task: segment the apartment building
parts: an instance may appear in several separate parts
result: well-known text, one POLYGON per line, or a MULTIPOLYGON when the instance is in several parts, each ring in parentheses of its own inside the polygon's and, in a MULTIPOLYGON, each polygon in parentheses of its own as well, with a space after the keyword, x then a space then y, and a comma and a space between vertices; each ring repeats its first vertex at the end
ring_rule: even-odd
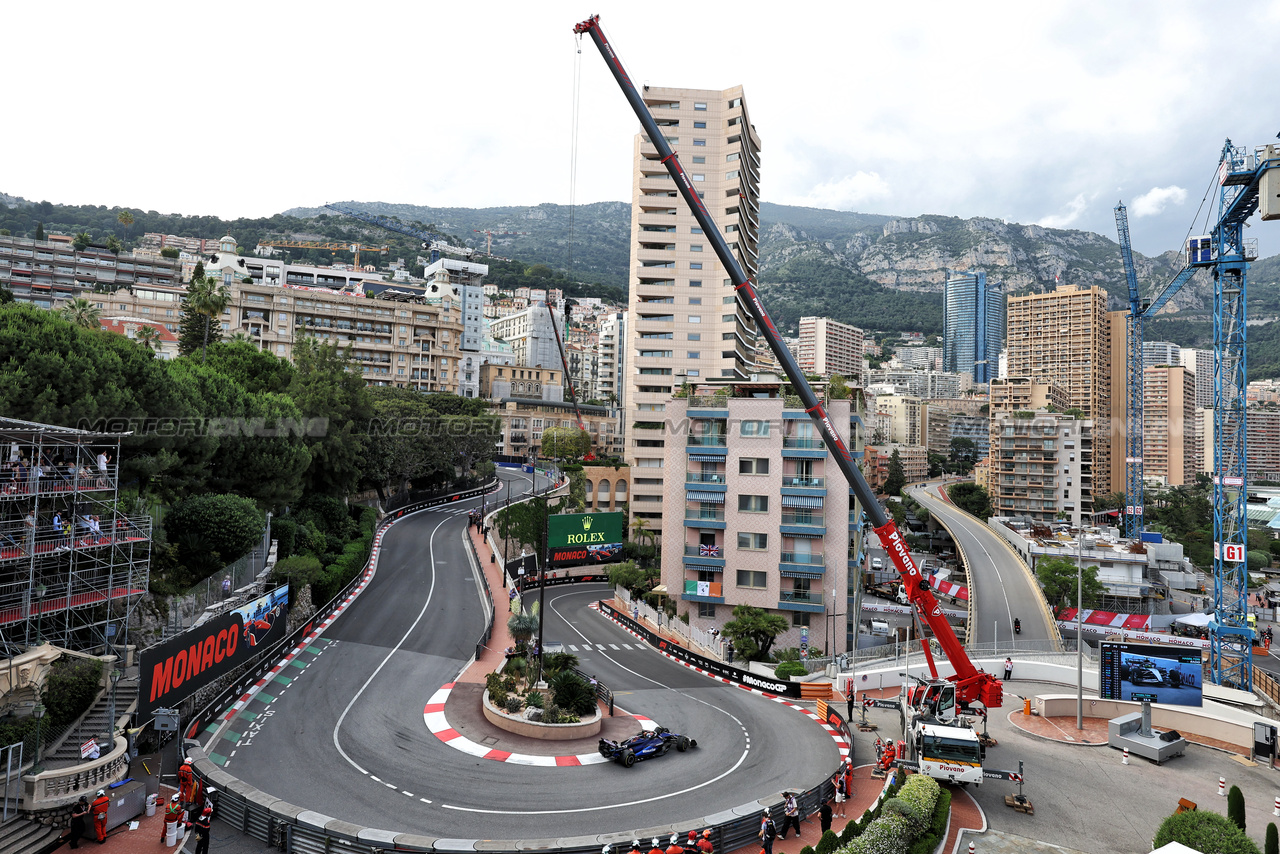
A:
POLYGON ((624 380, 626 372, 626 340, 627 312, 616 312, 609 315, 600 322, 597 350, 597 362, 596 397, 601 400, 610 402, 625 412, 627 405, 625 397, 626 384, 624 380))
POLYGON ((914 370, 931 371, 943 370, 943 348, 931 346, 903 346, 895 349, 894 354, 890 362, 891 366, 895 364, 902 367, 914 370))
POLYGON ((1181 348, 1172 342, 1154 341, 1143 341, 1142 347, 1143 368, 1162 365, 1181 365, 1181 348))
MULTIPOLYGON (((662 531, 662 489, 643 470, 660 470, 665 463, 664 414, 674 388, 686 378, 695 382, 710 378, 746 378, 756 363, 757 337, 754 321, 673 182, 654 145, 642 132, 635 137, 626 361, 627 457, 633 468, 633 516, 647 519, 652 530, 662 531)), ((713 90, 645 86, 641 94, 670 145, 677 152, 692 183, 748 277, 758 275, 760 140, 751 122, 741 87, 713 90)))
MULTIPOLYGON (((1248 474, 1250 482, 1267 481, 1280 482, 1280 410, 1251 408, 1246 411, 1246 435, 1249 449, 1248 474)), ((1211 441, 1213 433, 1213 410, 1200 410, 1206 416, 1202 422, 1207 422, 1209 441, 1202 442, 1205 472, 1213 469, 1213 446, 1211 441)))
MULTIPOLYGON (((780 384, 774 381, 772 398, 695 394, 671 400, 665 413, 669 425, 687 425, 687 430, 668 432, 669 443, 663 448, 666 491, 662 507, 667 529, 662 539, 662 580, 691 625, 705 630, 724 626, 736 605, 750 605, 786 618, 791 626, 775 641, 778 648, 799 646, 801 627, 808 629, 811 647, 839 653, 848 649, 850 602, 849 574, 851 531, 860 512, 836 464, 831 459, 808 414, 775 395, 780 384)), ((858 440, 852 425, 850 400, 829 402, 830 419, 850 447, 858 440)), ((645 469, 631 468, 634 510, 645 469)), ((735 389, 734 394, 767 393, 765 382, 735 389)))
POLYGON ((883 413, 886 418, 887 431, 883 433, 882 442, 923 446, 927 444, 928 430, 928 406, 921 398, 907 395, 876 395, 873 409, 877 414, 883 413))
POLYGON ((1121 478, 1114 485, 1123 485, 1123 415, 1113 424, 1113 396, 1123 412, 1123 385, 1113 390, 1112 318, 1107 309, 1107 293, 1100 287, 1081 288, 1074 285, 1059 285, 1054 291, 1008 298, 1007 311, 1008 376, 1025 377, 1038 382, 1056 381, 1066 390, 1068 407, 1079 409, 1091 425, 1092 467, 1091 487, 1099 495, 1107 495, 1113 490, 1112 445, 1115 440, 1121 478))
POLYGON ((863 331, 856 327, 838 322, 828 318, 811 316, 799 318, 799 337, 794 352, 801 370, 808 374, 816 374, 828 379, 835 374, 842 376, 850 386, 860 387, 864 385, 863 370, 863 331))
POLYGON ((490 335, 513 346, 519 364, 529 367, 562 367, 562 360, 557 340, 555 324, 563 321, 563 314, 558 312, 554 314, 545 303, 538 302, 524 309, 490 321, 490 335))
POLYGON ((1032 411, 1043 409, 1054 409, 1064 412, 1070 405, 1066 389, 1055 381, 1050 380, 1037 382, 1025 377, 1011 377, 1004 380, 993 381, 990 386, 990 411, 993 415, 997 412, 1032 411))
POLYGON ((0 234, 0 286, 12 292, 16 302, 29 302, 45 309, 55 308, 60 301, 100 294, 96 301, 106 303, 105 295, 140 287, 167 290, 180 283, 180 266, 173 260, 161 258, 136 259, 130 256, 117 256, 104 247, 92 246, 77 250, 67 242, 56 240, 39 241, 0 234))
POLYGON ((862 470, 870 486, 877 491, 881 490, 888 476, 888 467, 893 454, 896 451, 903 466, 904 476, 907 483, 917 482, 927 479, 928 475, 927 449, 922 446, 897 443, 886 443, 865 446, 862 470))
POLYGON ((1166 363, 1156 366, 1149 366, 1144 369, 1143 449, 1143 479, 1173 486, 1192 483, 1202 464, 1199 458, 1202 449, 1195 403, 1195 375, 1180 365, 1175 366, 1166 363))
POLYGON ((1179 354, 1179 364, 1193 372, 1196 379, 1195 388, 1195 406, 1200 409, 1213 409, 1213 384, 1214 354, 1212 350, 1205 349, 1181 348, 1179 354))
POLYGON ((1095 462, 1092 421, 1044 411, 997 412, 993 410, 989 461, 990 497, 995 516, 1026 517, 1036 521, 1049 523, 1064 515, 1076 526, 1089 519, 1093 507, 1095 462))
POLYGON ((944 320, 943 371, 966 373, 978 384, 986 384, 996 376, 998 355, 1004 346, 1005 332, 1005 297, 1001 286, 987 281, 986 273, 982 271, 957 272, 948 270, 943 293, 944 320))
POLYGON ((880 387, 888 387, 893 393, 928 398, 941 398, 954 399, 974 388, 974 382, 971 374, 926 370, 898 369, 868 370, 866 378, 866 388, 873 390, 880 387))

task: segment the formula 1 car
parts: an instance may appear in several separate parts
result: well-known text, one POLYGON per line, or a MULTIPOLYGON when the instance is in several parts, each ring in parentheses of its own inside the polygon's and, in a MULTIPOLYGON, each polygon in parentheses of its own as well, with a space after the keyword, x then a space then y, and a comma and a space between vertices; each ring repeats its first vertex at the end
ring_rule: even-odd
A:
POLYGON ((1153 666, 1144 664, 1131 666, 1129 678, 1132 685, 1150 684, 1160 686, 1164 685, 1164 680, 1159 670, 1153 666))
POLYGON ((673 733, 663 727, 659 726, 652 730, 646 730, 621 742, 616 742, 609 739, 600 738, 598 748, 601 755, 610 760, 619 762, 625 767, 632 767, 636 761, 664 755, 674 746, 677 752, 683 752, 692 747, 697 747, 696 740, 673 733))

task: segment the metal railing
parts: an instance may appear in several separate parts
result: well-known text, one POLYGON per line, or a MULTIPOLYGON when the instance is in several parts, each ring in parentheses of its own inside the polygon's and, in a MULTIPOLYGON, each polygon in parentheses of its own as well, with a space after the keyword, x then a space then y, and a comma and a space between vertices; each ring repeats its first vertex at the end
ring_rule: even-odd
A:
POLYGON ((727 447, 727 437, 724 435, 715 434, 713 435, 691 435, 687 437, 687 446, 720 447, 727 447))
POLYGON ((800 552, 780 552, 780 558, 781 562, 802 565, 808 565, 825 566, 824 555, 820 553, 800 552))
POLYGON ((825 446, 822 440, 816 438, 802 437, 795 437, 785 436, 783 442, 783 449, 824 449, 825 446))
POLYGON ((802 514, 791 514, 783 513, 781 517, 781 524, 786 525, 825 527, 825 520, 820 516, 816 516, 810 513, 802 514))
POLYGON ((804 604, 821 605, 823 601, 823 596, 821 592, 786 590, 780 591, 780 603, 795 603, 804 604))
POLYGON ((726 482, 724 473, 719 473, 687 472, 685 479, 687 483, 704 483, 723 484, 726 482))
POLYGON ((781 486, 786 487, 819 488, 825 488, 826 477, 800 476, 783 474, 781 486))
POLYGON ((684 519, 691 520, 724 521, 726 516, 723 511, 714 512, 712 511, 705 511, 687 508, 684 519))
POLYGON ((697 556, 721 559, 725 557, 723 545, 702 546, 698 545, 684 545, 684 556, 697 556))

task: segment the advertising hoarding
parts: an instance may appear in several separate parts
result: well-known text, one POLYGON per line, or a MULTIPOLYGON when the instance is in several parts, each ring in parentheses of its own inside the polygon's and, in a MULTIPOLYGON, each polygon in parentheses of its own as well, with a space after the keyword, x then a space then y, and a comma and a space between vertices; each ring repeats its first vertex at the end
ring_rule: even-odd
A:
POLYGON ((626 514, 619 512, 553 515, 548 518, 548 531, 551 567, 614 562, 620 559, 626 514))

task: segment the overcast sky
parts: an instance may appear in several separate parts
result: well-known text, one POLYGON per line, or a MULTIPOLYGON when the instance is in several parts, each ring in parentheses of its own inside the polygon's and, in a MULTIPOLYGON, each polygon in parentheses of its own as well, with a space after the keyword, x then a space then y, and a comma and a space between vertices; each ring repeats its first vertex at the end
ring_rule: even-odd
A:
MULTIPOLYGON (((348 199, 468 207, 628 200, 635 119, 589 37, 578 43, 571 27, 594 11, 636 83, 721 89, 741 83, 762 143, 762 194, 766 201, 882 214, 986 216, 1115 234, 1113 207, 1119 198, 1128 203, 1135 249, 1151 255, 1180 245, 1210 187, 1225 138, 1250 149, 1274 140, 1280 128, 1280 85, 1273 47, 1280 25, 1280 3, 1215 6, 1203 3, 702 3, 426 2, 76 3, 10 3, 3 14, 9 77, 0 146, 0 191, 32 198, 235 218, 348 199), (581 81, 575 186, 572 121, 575 80, 581 81)), ((1263 255, 1280 252, 1280 226, 1255 220, 1248 236, 1262 238, 1263 255)))

